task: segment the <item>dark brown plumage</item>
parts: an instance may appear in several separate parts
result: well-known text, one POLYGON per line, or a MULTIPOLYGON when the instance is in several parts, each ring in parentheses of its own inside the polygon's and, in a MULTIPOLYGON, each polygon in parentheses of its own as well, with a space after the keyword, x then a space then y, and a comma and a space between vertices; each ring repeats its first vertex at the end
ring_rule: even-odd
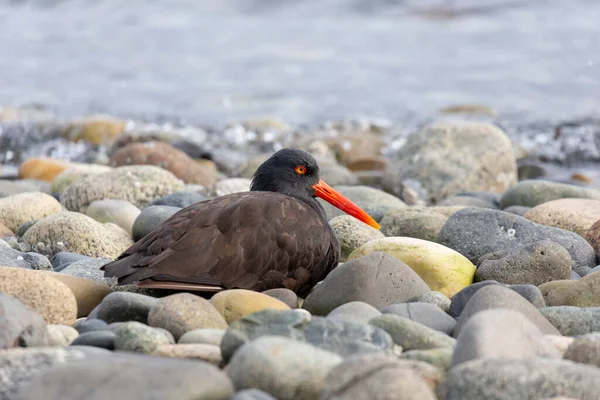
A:
POLYGON ((362 215, 360 210, 320 180, 317 163, 308 153, 292 149, 284 149, 273 156, 258 169, 253 182, 252 191, 232 194, 194 204, 179 211, 146 236, 129 248, 115 260, 102 267, 107 277, 117 277, 120 285, 140 281, 139 286, 190 290, 217 291, 223 288, 242 288, 260 291, 284 286, 302 295, 337 266, 340 252, 339 242, 326 220, 323 208, 315 199, 316 195, 333 198, 347 208, 372 225, 376 223, 362 215), (305 169, 301 174, 297 170, 299 165, 305 169))

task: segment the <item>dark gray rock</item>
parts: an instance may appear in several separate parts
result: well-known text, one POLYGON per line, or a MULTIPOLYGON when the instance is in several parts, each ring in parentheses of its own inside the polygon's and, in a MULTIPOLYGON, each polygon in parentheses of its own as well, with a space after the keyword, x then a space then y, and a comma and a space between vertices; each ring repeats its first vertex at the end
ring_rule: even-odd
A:
POLYGON ((572 265, 572 259, 564 247, 559 244, 549 240, 544 240, 512 249, 508 249, 488 254, 480 258, 475 276, 476 281, 494 280, 506 284, 527 284, 538 285, 555 280, 569 279, 572 265))
POLYGON ((382 355, 363 355, 349 358, 332 369, 326 380, 320 399, 325 400, 381 400, 393 398, 400 400, 436 400, 435 390, 437 386, 443 379, 443 375, 441 371, 433 366, 417 361, 401 360, 394 357, 382 355))
POLYGON ((302 342, 306 342, 317 347, 334 352, 342 356, 358 353, 381 352, 389 352, 393 351, 394 342, 388 333, 381 329, 373 326, 343 322, 335 322, 322 317, 312 317, 307 313, 300 310, 293 310, 279 311, 267 309, 246 316, 232 323, 227 330, 221 342, 222 357, 225 362, 229 362, 236 350, 246 343, 259 337, 272 335, 288 337, 302 342))
POLYGON ((169 206, 165 205, 161 205, 159 206, 151 206, 144 209, 141 212, 134 222, 132 230, 132 234, 134 241, 138 241, 156 228, 166 220, 181 209, 180 207, 169 206))
POLYGON ((70 252, 59 252, 54 254, 50 260, 53 268, 57 273, 61 271, 72 263, 83 260, 91 260, 94 258, 70 252))
POLYGON ((451 348, 457 343, 455 339, 443 333, 411 320, 407 318, 392 314, 384 314, 371 320, 369 324, 382 329, 388 333, 396 344, 402 347, 403 350, 421 350, 437 348, 451 348))
POLYGON ((31 310, 18 299, 0 291, 0 349, 5 349, 15 347, 28 347, 41 346, 45 344, 47 340, 47 335, 46 324, 42 316, 31 310))
POLYGON ((451 335, 456 324, 456 320, 443 311, 437 306, 430 304, 416 302, 418 303, 401 303, 388 306, 381 309, 381 313, 386 314, 395 314, 409 319, 431 328, 445 333, 451 335))
POLYGON ((443 400, 509 400, 542 399, 562 396, 580 400, 596 400, 600 391, 600 369, 593 367, 574 363, 570 361, 539 358, 532 359, 481 359, 462 364, 450 370, 440 388, 443 400))
POLYGON ((413 270, 400 260, 384 252, 374 252, 365 256, 354 259, 338 266, 306 297, 303 308, 316 315, 327 315, 338 306, 353 301, 362 301, 379 309, 388 305, 402 302, 430 291, 429 287, 413 270))
POLYGON ((464 288, 452 296, 450 306, 448 311, 449 315, 455 318, 459 317, 470 298, 481 288, 492 285, 504 286, 518 293, 526 299, 537 308, 546 306, 542 293, 539 288, 533 285, 503 285, 496 281, 490 280, 474 283, 464 288))
POLYGON ((107 330, 93 330, 95 331, 90 331, 80 334, 71 344, 71 346, 88 346, 100 348, 108 350, 114 350, 115 346, 115 339, 116 337, 114 332, 107 330))
POLYGON ((569 253, 573 261, 573 267, 582 266, 596 266, 596 256, 592 247, 585 239, 573 232, 532 222, 523 217, 497 210, 469 207, 461 210, 450 216, 442 228, 438 236, 438 242, 457 251, 475 263, 486 254, 518 248, 543 240, 550 240, 563 246, 569 253))
POLYGON ((584 188, 578 186, 555 182, 544 180, 523 180, 505 191, 500 200, 500 207, 504 209, 510 206, 515 205, 534 207, 540 204, 553 200, 567 198, 600 199, 600 191, 584 188))
POLYGON ((570 360, 579 363, 593 365, 600 368, 600 332, 594 332, 587 334, 575 338, 564 354, 563 359, 570 360))
POLYGON ((332 321, 347 322, 362 324, 368 324, 369 320, 382 314, 374 307, 366 303, 358 301, 354 301, 342 305, 334 309, 327 315, 327 319, 332 321))
POLYGON ((236 392, 229 400, 277 400, 276 398, 270 395, 270 394, 258 389, 246 389, 236 392))
POLYGON ((478 290, 469 300, 457 321, 457 324, 454 331, 454 337, 458 337, 462 329, 471 317, 484 310, 503 308, 520 312, 541 330, 542 333, 547 334, 560 335, 559 331, 529 302, 519 295, 514 291, 499 285, 489 285, 478 290))
POLYGON ((97 310, 96 318, 104 321, 108 323, 117 322, 137 321, 146 324, 148 323, 148 315, 152 307, 158 303, 159 299, 144 295, 135 293, 123 292, 113 292, 104 297, 97 310))
POLYGON ((264 336, 252 341, 240 348, 231 359, 227 368, 229 376, 237 389, 259 388, 281 400, 310 400, 318 398, 330 370, 342 361, 342 357, 335 353, 288 338, 275 336, 264 336))
POLYGON ((531 321, 520 312, 506 309, 490 309, 478 313, 469 319, 458 336, 452 359, 453 366, 476 359, 489 358, 532 358, 539 357, 560 358, 561 354, 553 344, 543 341, 543 334, 531 321))
POLYGON ((600 331, 600 307, 585 307, 563 306, 555 306, 553 307, 547 307, 538 309, 542 315, 560 331, 564 336, 575 336, 587 334, 593 332, 600 331))
POLYGON ((178 191, 154 200, 150 203, 148 207, 153 206, 159 206, 159 205, 183 208, 187 207, 198 202, 208 200, 208 197, 196 192, 183 190, 185 191, 178 191))
POLYGON ((110 399, 132 399, 141 398, 150 400, 169 399, 197 399, 228 400, 233 393, 232 384, 225 374, 216 367, 206 362, 145 356, 132 354, 119 353, 110 357, 97 357, 92 362, 74 361, 54 368, 33 378, 30 384, 22 389, 14 399, 19 400, 44 398, 48 400, 71 399, 101 400, 110 399))
POLYGON ((510 206, 502 210, 505 212, 521 216, 524 216, 526 212, 530 210, 533 207, 530 207, 514 205, 515 206, 510 206))
POLYGON ((274 288, 276 289, 271 289, 261 292, 279 300, 286 304, 292 308, 299 308, 299 301, 298 297, 296 293, 289 289, 283 288, 274 288))
MULTIPOLYGON (((84 360, 103 356, 104 352, 99 349, 79 348, 16 348, 9 351, 0 352, 0 391, 0 399, 12 400, 15 399, 22 388, 26 388, 36 377, 46 371, 51 370, 65 363, 69 363, 79 360, 84 360)), ((54 398, 49 397, 45 394, 35 397, 25 397, 25 399, 43 399, 54 400, 54 398)))
POLYGON ((78 320, 75 324, 74 328, 81 334, 88 332, 95 331, 108 330, 108 325, 105 321, 98 319, 92 319, 88 318, 86 319, 78 320))

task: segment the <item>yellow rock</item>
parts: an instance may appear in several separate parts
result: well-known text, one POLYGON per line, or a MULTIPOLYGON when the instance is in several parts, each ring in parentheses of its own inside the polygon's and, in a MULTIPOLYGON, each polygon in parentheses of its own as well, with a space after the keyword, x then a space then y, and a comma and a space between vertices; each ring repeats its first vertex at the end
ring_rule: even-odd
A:
POLYGON ((21 268, 0 266, 0 291, 12 296, 23 302, 28 308, 39 313, 48 324, 60 324, 72 326, 75 323, 77 315, 77 302, 73 293, 68 286, 43 271, 21 268))
POLYGON ((259 292, 242 289, 232 289, 223 291, 216 294, 211 298, 210 302, 219 312, 229 324, 249 314, 266 309, 285 310, 290 310, 291 308, 281 301, 272 297, 259 292))
POLYGON ((399 259, 405 263, 412 269, 425 281, 432 291, 438 291, 450 297, 473 282, 476 267, 465 257, 459 253, 441 244, 419 239, 407 237, 388 237, 386 238, 373 240, 366 243, 350 254, 347 261, 378 251, 385 252, 399 259))
POLYGON ((76 142, 83 140, 98 145, 109 145, 119 136, 125 131, 127 121, 105 116, 99 115, 84 118, 73 122, 65 129, 64 136, 71 141, 76 142))
POLYGON ((19 179, 35 179, 50 182, 59 174, 69 166, 69 162, 61 160, 57 160, 49 158, 34 158, 24 161, 19 168, 19 179))

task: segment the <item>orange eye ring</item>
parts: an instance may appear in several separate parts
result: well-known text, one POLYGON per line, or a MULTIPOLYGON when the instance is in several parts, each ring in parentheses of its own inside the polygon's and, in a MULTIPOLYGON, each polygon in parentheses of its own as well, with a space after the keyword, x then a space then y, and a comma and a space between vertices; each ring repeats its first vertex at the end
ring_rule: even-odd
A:
POLYGON ((306 173, 306 167, 300 165, 295 168, 295 172, 300 175, 302 175, 306 173))

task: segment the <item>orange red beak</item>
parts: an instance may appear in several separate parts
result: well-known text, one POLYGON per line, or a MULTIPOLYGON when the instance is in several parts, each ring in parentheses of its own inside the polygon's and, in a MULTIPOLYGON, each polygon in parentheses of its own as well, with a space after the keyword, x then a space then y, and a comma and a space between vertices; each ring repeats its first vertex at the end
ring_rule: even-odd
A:
POLYGON ((366 212, 360 208, 350 200, 332 188, 321 179, 317 184, 312 186, 315 191, 316 196, 326 201, 335 207, 376 229, 380 229, 380 225, 371 217, 366 212))

